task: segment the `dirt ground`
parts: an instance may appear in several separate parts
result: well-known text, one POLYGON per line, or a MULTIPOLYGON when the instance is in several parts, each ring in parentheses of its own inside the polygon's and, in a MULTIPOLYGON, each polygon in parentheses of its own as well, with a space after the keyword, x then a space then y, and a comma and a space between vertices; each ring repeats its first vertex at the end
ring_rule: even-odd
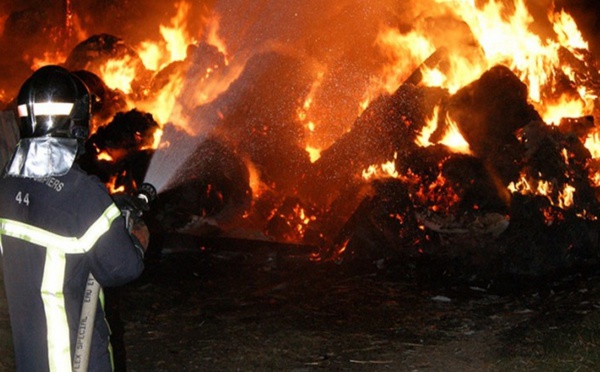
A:
MULTIPOLYGON (((129 372, 166 371, 510 371, 592 371, 600 369, 600 352, 596 351, 600 333, 600 277, 595 273, 578 273, 538 286, 499 292, 480 287, 414 280, 394 275, 393 268, 379 269, 374 265, 361 268, 341 262, 312 262, 308 253, 271 244, 236 244, 232 242, 214 248, 187 241, 183 247, 177 243, 165 249, 160 256, 150 260, 143 276, 138 281, 110 293, 113 303, 118 298, 121 324, 113 320, 113 327, 118 339, 123 335, 125 354, 116 342, 117 365, 124 371, 123 360, 129 372)), ((0 371, 14 371, 5 307, 3 302, 0 318, 0 371)))

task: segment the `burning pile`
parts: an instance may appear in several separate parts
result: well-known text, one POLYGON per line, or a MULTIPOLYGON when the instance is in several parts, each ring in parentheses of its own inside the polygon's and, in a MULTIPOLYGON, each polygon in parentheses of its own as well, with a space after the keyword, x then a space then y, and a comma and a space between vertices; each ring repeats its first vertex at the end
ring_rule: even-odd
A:
MULTIPOLYGON (((165 232, 210 233, 307 245, 319 248, 314 259, 407 264, 438 261, 447 275, 491 277, 509 274, 537 276, 586 264, 596 265, 599 253, 600 179, 598 120, 600 74, 595 59, 571 15, 553 7, 540 19, 520 0, 507 5, 492 0, 480 6, 465 0, 445 2, 437 1, 424 12, 403 10, 403 14, 419 14, 409 25, 377 26, 377 32, 360 35, 378 50, 371 55, 344 49, 334 58, 315 47, 312 54, 280 43, 266 43, 251 51, 240 47, 230 56, 219 34, 218 16, 206 20, 203 41, 195 41, 184 28, 191 6, 182 0, 168 26, 161 25, 163 40, 153 44, 147 41, 134 48, 118 37, 100 32, 79 42, 62 62, 81 76, 97 95, 95 129, 83 166, 102 177, 112 189, 133 189, 145 179, 158 185, 162 195, 156 218, 165 232), (340 86, 345 72, 354 83, 340 86)), ((390 5, 382 2, 369 11, 390 5)))

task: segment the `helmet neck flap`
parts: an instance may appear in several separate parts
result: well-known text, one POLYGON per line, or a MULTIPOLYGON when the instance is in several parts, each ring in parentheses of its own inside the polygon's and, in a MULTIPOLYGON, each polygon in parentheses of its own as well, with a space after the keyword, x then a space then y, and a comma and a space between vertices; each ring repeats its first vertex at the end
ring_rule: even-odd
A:
POLYGON ((76 158, 79 145, 77 139, 54 137, 42 137, 40 138, 28 138, 20 140, 13 155, 6 168, 6 173, 11 176, 30 178, 43 178, 53 176, 61 176, 67 173, 71 168, 76 158))

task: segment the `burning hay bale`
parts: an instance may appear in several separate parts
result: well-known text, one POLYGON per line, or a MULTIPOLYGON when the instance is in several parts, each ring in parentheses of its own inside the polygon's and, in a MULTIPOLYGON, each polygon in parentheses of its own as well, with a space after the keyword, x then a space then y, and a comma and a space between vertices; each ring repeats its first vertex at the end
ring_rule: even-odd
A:
POLYGON ((201 122, 212 122, 214 126, 209 132, 225 141, 240 154, 249 159, 256 167, 260 174, 260 179, 267 185, 276 184, 279 191, 283 193, 291 191, 300 176, 310 164, 308 155, 302 146, 303 129, 297 118, 297 104, 306 94, 310 87, 312 75, 306 63, 297 57, 274 51, 253 56, 246 64, 242 73, 230 86, 228 90, 211 103, 197 108, 193 115, 201 122))
POLYGON ((374 262, 380 267, 388 260, 398 261, 403 260, 407 263, 418 255, 418 251, 427 236, 419 227, 413 203, 411 199, 407 185, 402 181, 395 179, 388 179, 384 180, 376 180, 371 183, 371 191, 362 201, 343 226, 333 240, 331 246, 338 250, 329 253, 340 258, 348 258, 349 261, 374 262))
POLYGON ((159 127, 158 123, 154 120, 151 114, 135 110, 118 113, 109 124, 98 129, 89 139, 86 144, 86 152, 79 160, 80 164, 86 171, 99 177, 114 191, 121 188, 129 192, 134 190, 143 182, 147 168, 154 150, 153 146, 155 139, 155 135, 159 127))
MULTIPOLYGON (((469 143, 472 154, 460 154, 443 145, 423 147, 414 145, 415 135, 409 131, 402 132, 406 141, 398 148, 395 162, 398 178, 391 184, 406 192, 395 195, 405 208, 389 213, 378 213, 377 200, 384 200, 384 187, 373 187, 357 206, 334 240, 339 258, 382 263, 375 256, 387 261, 401 262, 413 252, 412 263, 427 262, 432 266, 425 271, 460 280, 491 280, 502 277, 539 277, 585 264, 596 264, 598 260, 598 203, 590 177, 590 154, 582 142, 594 127, 589 118, 563 120, 559 126, 548 126, 528 102, 526 86, 505 67, 497 66, 484 73, 480 78, 447 99, 440 101, 469 143), (384 246, 386 253, 379 251, 384 246)), ((365 151, 362 147, 354 158, 361 159, 365 151)), ((322 161, 329 161, 334 157, 326 152, 322 161)), ((348 171, 346 180, 354 174, 348 171)), ((343 140, 332 147, 342 146, 343 140)), ((363 122, 363 127, 373 124, 363 122)), ((377 133, 370 125, 371 133, 377 133)))
POLYGON ((532 121, 540 121, 541 117, 528 102, 527 86, 510 70, 506 67, 500 65, 492 68, 486 72, 477 80, 463 88, 451 97, 447 106, 447 111, 450 117, 456 122, 461 133, 469 144, 474 154, 493 167, 505 185, 518 179, 519 173, 518 163, 522 157, 520 145, 514 133, 532 121))
POLYGON ((310 168, 299 187, 301 191, 308 199, 327 206, 340 195, 340 191, 349 186, 356 183, 356 175, 372 164, 382 163, 393 158, 394 153, 408 153, 418 146, 414 143, 418 133, 425 124, 427 116, 433 112, 433 107, 446 95, 444 91, 432 88, 422 88, 409 84, 403 84, 393 95, 384 95, 373 101, 355 122, 351 131, 343 135, 331 146, 322 152, 320 157, 310 168))
POLYGON ((169 84, 176 82, 186 86, 180 94, 182 100, 190 99, 195 94, 194 90, 205 81, 208 73, 220 72, 224 70, 226 65, 225 55, 216 47, 201 41, 201 43, 189 45, 186 51, 186 58, 181 61, 175 61, 162 68, 153 77, 150 83, 149 90, 149 95, 157 94, 169 84))
POLYGON ((163 227, 166 231, 185 230, 189 231, 205 229, 207 225, 213 225, 212 232, 219 230, 239 221, 244 212, 249 209, 252 195, 249 183, 249 175, 245 164, 240 157, 221 141, 216 138, 210 138, 202 141, 191 156, 181 167, 175 179, 173 179, 168 190, 161 194, 162 216, 163 227))
POLYGON ((106 76, 111 74, 119 74, 121 69, 129 69, 132 76, 136 77, 131 84, 131 91, 123 92, 128 94, 133 93, 139 94, 145 91, 143 88, 147 86, 152 75, 145 67, 137 52, 122 39, 113 35, 107 34, 97 34, 81 42, 73 48, 65 63, 65 67, 70 70, 86 70, 101 76, 106 76))
POLYGON ((127 111, 126 97, 121 91, 110 89, 98 75, 86 70, 79 70, 72 72, 77 76, 87 85, 93 97, 92 102, 92 123, 91 133, 95 132, 99 127, 107 124, 118 112, 127 111))

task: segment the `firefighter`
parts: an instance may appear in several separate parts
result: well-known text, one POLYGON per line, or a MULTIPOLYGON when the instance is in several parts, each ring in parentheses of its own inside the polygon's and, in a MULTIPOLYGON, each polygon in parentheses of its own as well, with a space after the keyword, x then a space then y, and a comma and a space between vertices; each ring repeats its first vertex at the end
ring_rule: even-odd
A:
MULTIPOLYGON (((90 272, 102 287, 120 286, 137 278, 142 272, 145 246, 139 242, 147 239, 148 235, 128 232, 121 212, 99 179, 84 172, 74 162, 84 149, 84 141, 88 138, 91 113, 91 100, 89 91, 81 80, 64 68, 57 66, 45 66, 34 72, 21 88, 17 99, 20 134, 21 138, 0 180, 0 248, 4 281, 13 337, 16 366, 19 371, 71 371, 83 298, 90 272)), ((94 330, 89 359, 89 371, 109 371, 113 369, 108 327, 105 321, 101 291, 95 318, 94 330)))

